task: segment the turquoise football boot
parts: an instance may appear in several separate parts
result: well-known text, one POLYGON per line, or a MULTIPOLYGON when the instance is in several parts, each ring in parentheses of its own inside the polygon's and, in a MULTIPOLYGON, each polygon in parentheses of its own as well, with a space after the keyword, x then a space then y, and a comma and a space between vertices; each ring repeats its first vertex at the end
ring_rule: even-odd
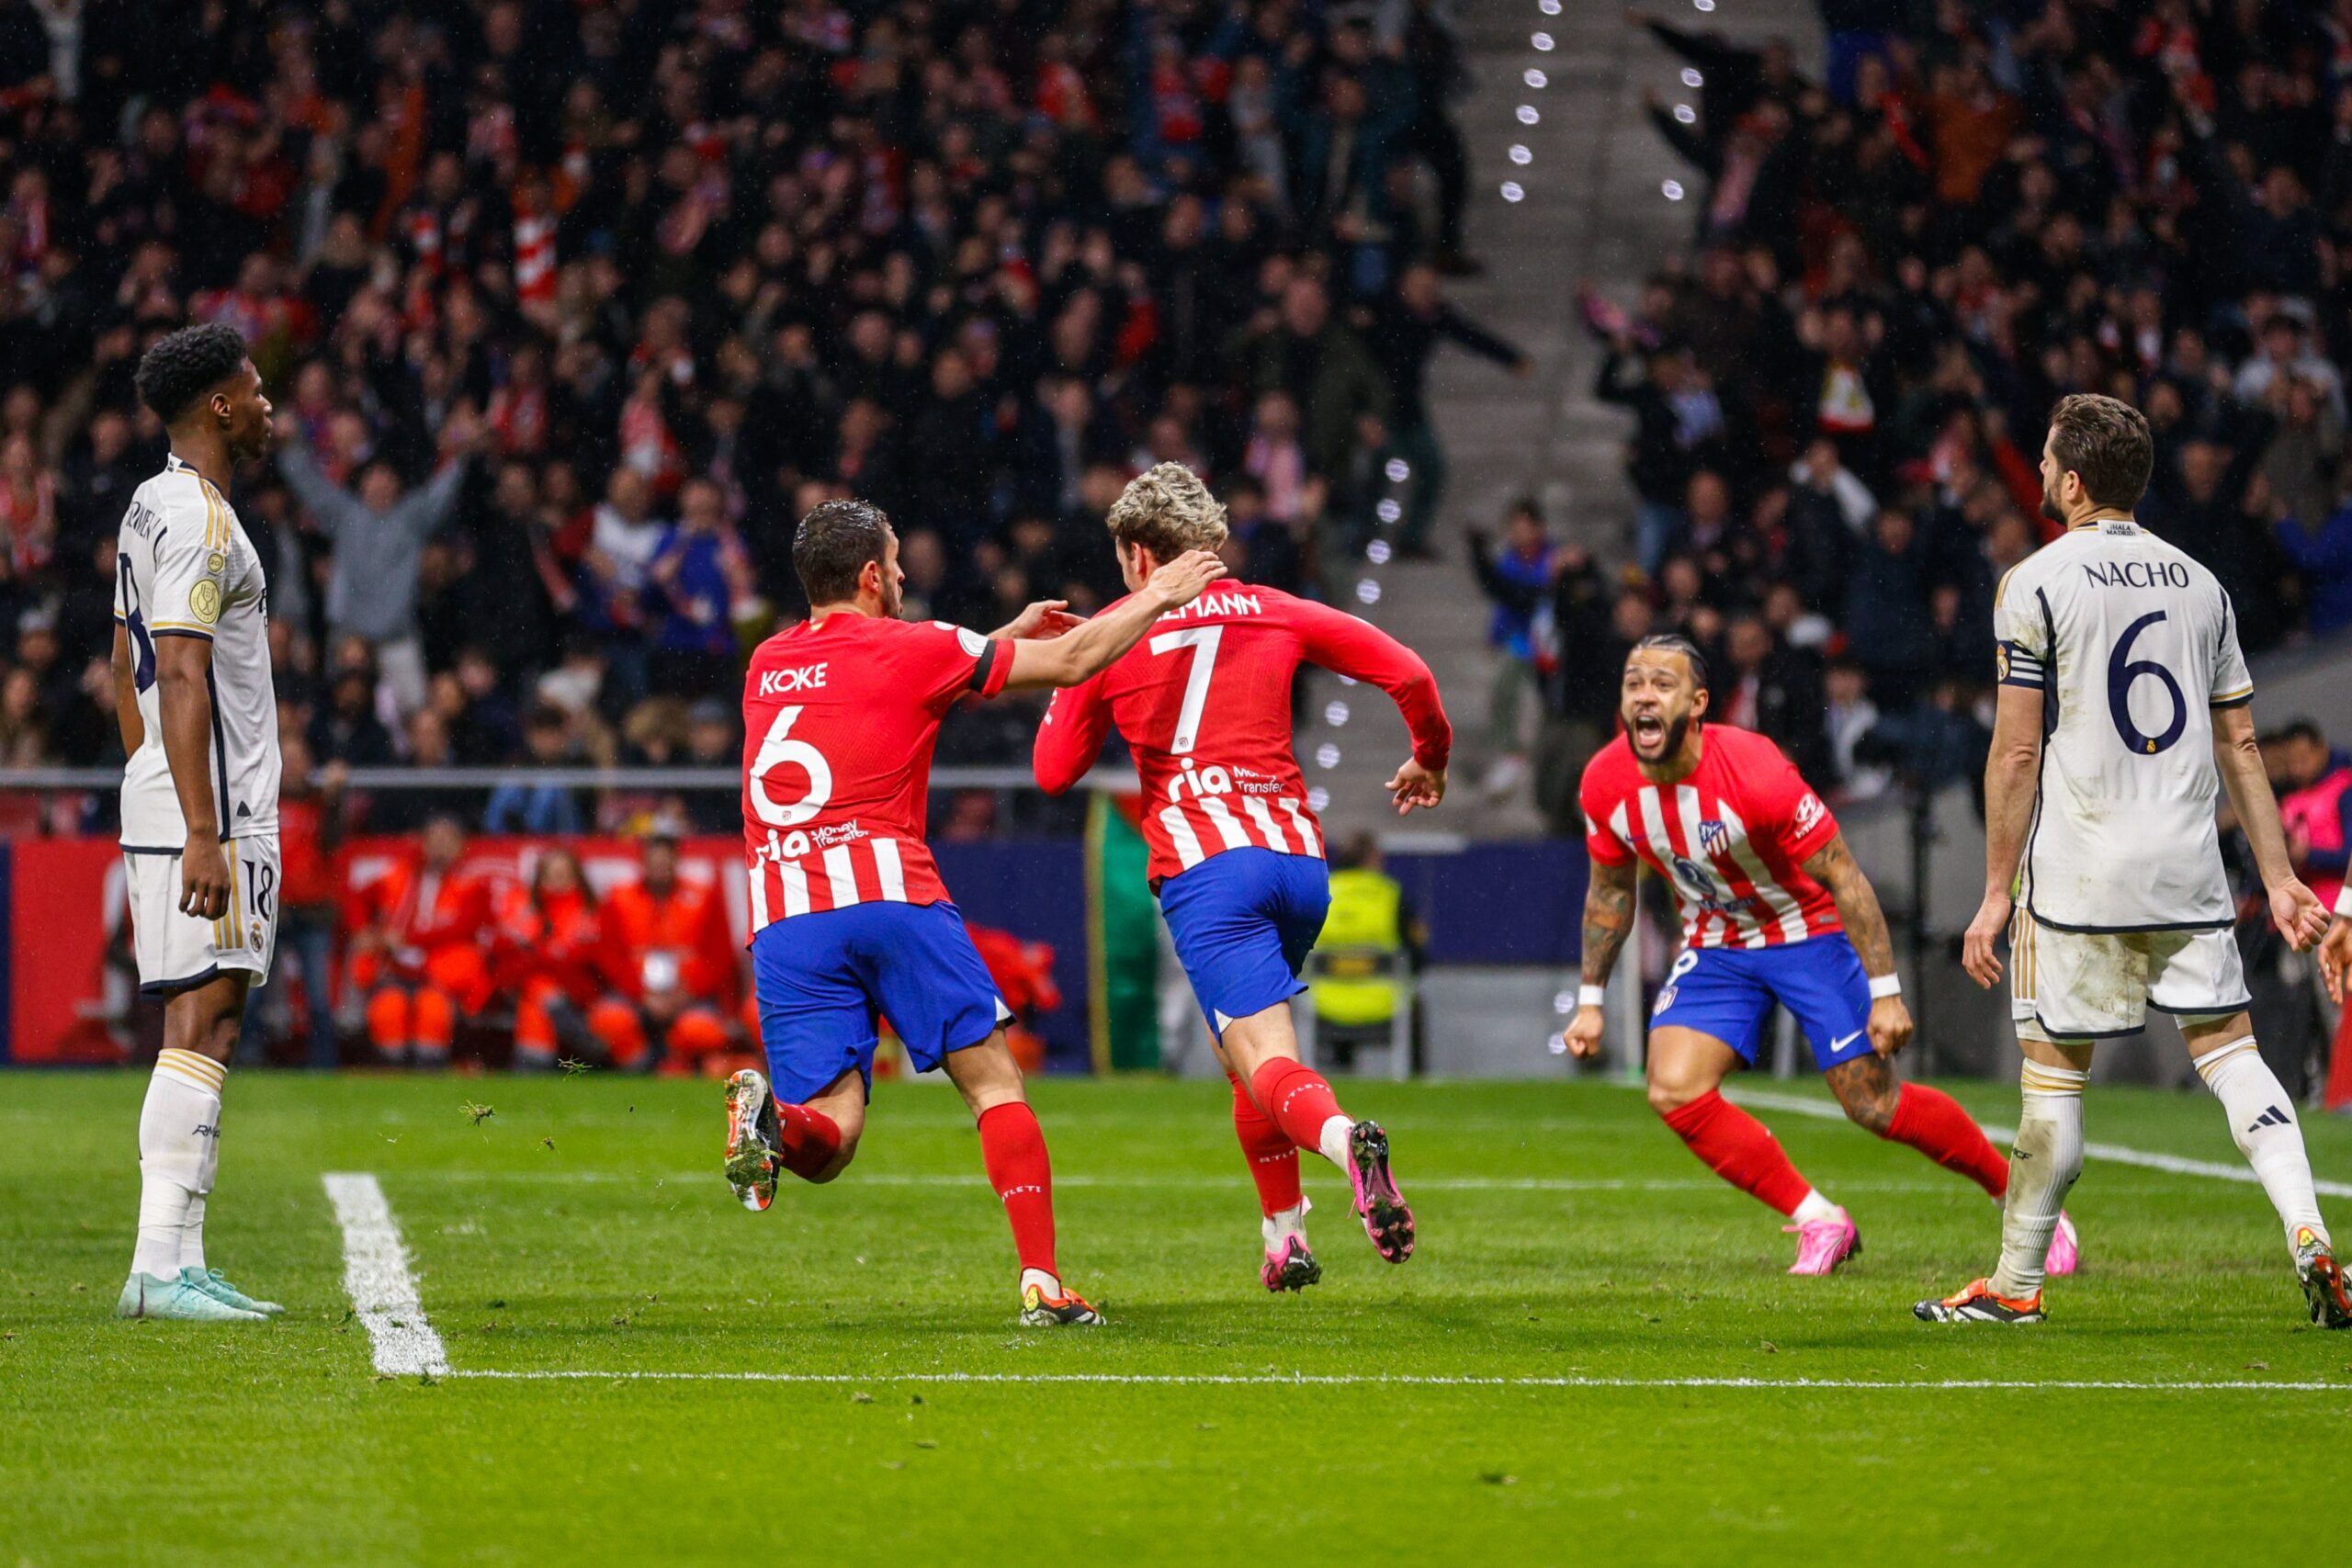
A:
POLYGON ((270 1320, 264 1314, 233 1306, 190 1282, 186 1270, 179 1276, 163 1278, 133 1271, 128 1279, 115 1308, 118 1317, 219 1323, 265 1323, 270 1320))
POLYGON ((183 1280, 220 1301, 242 1311, 273 1317, 284 1314, 285 1307, 274 1302, 255 1300, 239 1291, 216 1269, 202 1270, 187 1267, 181 1271, 183 1280))

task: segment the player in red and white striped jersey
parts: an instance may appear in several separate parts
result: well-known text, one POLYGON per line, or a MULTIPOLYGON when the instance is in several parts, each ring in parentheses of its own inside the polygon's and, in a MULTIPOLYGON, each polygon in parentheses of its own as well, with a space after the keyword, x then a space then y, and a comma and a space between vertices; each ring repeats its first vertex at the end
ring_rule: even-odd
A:
MULTIPOLYGON (((1141 777, 1149 878, 1233 1087, 1235 1125, 1261 1192, 1267 1288, 1297 1290, 1320 1275, 1306 1239, 1296 1151, 1319 1151, 1350 1176, 1357 1213, 1384 1258, 1401 1263, 1413 1248, 1413 1218, 1389 1174, 1385 1131, 1343 1114, 1327 1081, 1300 1061, 1288 1008, 1304 958, 1321 931, 1329 897, 1321 832, 1292 750, 1291 694, 1297 669, 1310 663, 1379 687, 1396 700, 1413 735, 1413 754, 1388 784, 1400 812, 1440 802, 1453 739, 1433 677, 1413 651, 1356 617, 1272 590, 1229 582, 1159 621, 1150 637, 1094 679, 1058 694, 1035 742, 1035 767, 1041 786, 1059 794, 1091 769, 1113 725, 1125 736, 1141 777)), ((1129 587, 1141 588, 1164 560, 1224 543, 1225 510, 1182 464, 1163 463, 1130 483, 1107 521, 1129 587)))
MULTIPOLYGON (((1778 1002, 1799 1019, 1824 1075, 1852 1121, 1975 1180, 1997 1200, 2007 1192, 2008 1166, 1957 1101, 1924 1085, 1897 1083, 1888 1063, 1912 1034, 1882 909, 1827 809, 1770 739, 1728 726, 1703 724, 1708 699, 1704 658, 1684 637, 1645 637, 1627 658, 1620 701, 1624 730, 1589 762, 1581 787, 1592 872, 1585 911, 1582 996, 1566 1042, 1580 1058, 1599 1054, 1604 986, 1632 921, 1637 863, 1668 880, 1684 917, 1684 943, 1654 1005, 1646 1065, 1650 1102, 1694 1154, 1724 1178, 1789 1216, 1800 1238, 1794 1274, 1827 1274, 1860 1249, 1859 1232, 1848 1213, 1810 1187, 1764 1125, 1721 1097, 1719 1084, 1736 1064, 1757 1065, 1764 1023, 1778 1002)), ((2052 1243, 2052 1271, 2071 1271, 2075 1245, 2070 1223, 2052 1243)))
POLYGON ((748 1070, 729 1080, 727 1170, 740 1200, 756 1211, 772 1201, 779 1166, 812 1181, 829 1181, 849 1164, 862 1131, 879 1013, 888 1018, 917 1068, 944 1067, 977 1118, 988 1174, 1006 1205, 1020 1257, 1024 1324, 1099 1323, 1099 1315, 1057 1277, 1047 1154, 1001 1026, 1008 1014, 941 881, 923 837, 929 772, 938 725, 956 700, 1018 688, 1066 686, 1091 678, 1136 644, 1160 615, 1190 604, 1224 569, 1205 551, 1173 559, 1122 605, 1083 623, 1044 602, 990 637, 942 623, 902 623, 898 541, 882 512, 865 502, 840 500, 815 507, 796 531, 793 561, 812 605, 808 619, 770 638, 754 653, 746 674, 744 810, 755 976, 763 1038, 774 1081, 748 1070))

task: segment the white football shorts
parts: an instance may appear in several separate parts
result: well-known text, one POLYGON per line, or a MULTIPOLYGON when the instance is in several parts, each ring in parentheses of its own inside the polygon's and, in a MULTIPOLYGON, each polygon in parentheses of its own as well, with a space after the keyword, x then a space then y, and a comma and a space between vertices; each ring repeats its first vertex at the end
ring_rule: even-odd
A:
POLYGON ((2233 932, 2227 929, 2177 930, 2110 933, 2073 932, 2043 926, 2021 909, 2014 921, 2011 962, 2012 1017, 2021 1034, 2066 1042, 2125 1036, 2143 1028, 2147 1007, 2173 1014, 2225 1015, 2248 1009, 2251 1000, 2233 932))
POLYGON ((230 868, 232 896, 227 912, 217 921, 181 913, 181 856, 177 852, 126 851, 126 879, 136 961, 142 994, 161 998, 191 988, 232 969, 251 972, 255 986, 266 984, 273 955, 278 907, 279 844, 275 833, 223 841, 221 846, 230 868))

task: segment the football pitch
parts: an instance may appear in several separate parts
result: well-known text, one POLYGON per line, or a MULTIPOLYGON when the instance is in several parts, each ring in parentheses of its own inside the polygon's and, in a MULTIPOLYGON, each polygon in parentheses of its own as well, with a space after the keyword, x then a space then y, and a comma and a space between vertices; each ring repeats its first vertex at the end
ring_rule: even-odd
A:
MULTIPOLYGON (((967 1118, 945 1088, 884 1085, 855 1168, 828 1189, 787 1182, 765 1215, 737 1208, 718 1175, 719 1087, 586 1076, 527 1080, 232 1075, 208 1235, 211 1262, 289 1311, 268 1327, 119 1323, 109 1314, 130 1256, 142 1075, 15 1075, 0 1118, 0 1565, 170 1558, 191 1562, 1148 1562, 2278 1560, 2308 1552, 2352 1480, 2352 1339, 2308 1325, 2272 1213, 2206 1096, 2094 1089, 2091 1159, 2075 1201, 2086 1258, 2040 1328, 1928 1327, 1907 1309, 1990 1267, 1997 1214, 1972 1186, 1820 1111, 1815 1085, 1781 1086, 1761 1110, 1808 1176, 1856 1213, 1866 1251, 1833 1279, 1792 1280, 1776 1218, 1700 1168, 1623 1086, 1343 1083, 1346 1104, 1387 1122, 1421 1240, 1401 1269, 1374 1257, 1330 1169, 1308 1160, 1322 1285, 1278 1299, 1258 1285, 1255 1199, 1231 1135, 1223 1084, 1042 1080, 1034 1094, 1055 1156, 1064 1273, 1112 1318, 1096 1332, 1019 1329, 1010 1242, 967 1118), (358 1316, 345 1281, 418 1303, 358 1316)), ((2339 1235, 2352 1224, 2352 1124, 2313 1114, 2307 1134, 2339 1235)), ((1957 1091, 1988 1122, 2013 1118, 2014 1087, 1964 1083, 1957 1091)))

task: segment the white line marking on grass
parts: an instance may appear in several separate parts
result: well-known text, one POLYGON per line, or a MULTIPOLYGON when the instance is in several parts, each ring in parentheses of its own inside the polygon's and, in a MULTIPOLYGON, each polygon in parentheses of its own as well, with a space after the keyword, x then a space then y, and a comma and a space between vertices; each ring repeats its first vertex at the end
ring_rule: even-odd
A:
POLYGON ((1040 1385, 1320 1386, 1385 1385, 1487 1388, 1917 1391, 2352 1392, 2352 1382, 2275 1381, 1978 1380, 1876 1380, 1827 1378, 1504 1376, 1384 1374, 1182 1374, 922 1372, 858 1374, 768 1371, 661 1371, 471 1370, 448 1374, 459 1378, 513 1381, 711 1382, 831 1385, 896 1383, 1040 1385))
MULTIPOLYGON (((1414 1176, 1405 1179, 1415 1191, 1649 1192, 1717 1191, 1724 1185, 1719 1178, 1661 1179, 1463 1178, 1414 1176)), ((656 1182, 701 1185, 715 1181, 716 1171, 630 1173, 588 1170, 559 1171, 492 1171, 442 1168, 401 1173, 401 1180, 570 1182, 590 1184, 656 1182)), ((1202 1176, 1136 1177, 1057 1174, 1052 1181, 1055 1189, 1238 1190, 1242 1179, 1202 1176)), ((862 1186, 989 1189, 985 1174, 867 1172, 861 1169, 842 1180, 862 1186)), ((1948 1180, 1894 1180, 1865 1183, 1839 1182, 1840 1191, 1900 1192, 1949 1192, 1948 1180)))
MULTIPOLYGON (((2189 1158, 2105 1143, 2086 1143, 2084 1151, 2088 1157, 2175 1174, 2197 1176, 2244 1184, 2259 1184, 2259 1179, 2248 1167, 2189 1158)), ((1804 1097, 1743 1089, 1725 1095, 1740 1105, 1836 1121, 1848 1119, 1839 1105, 1804 1097)), ((2352 1183, 2315 1179, 2313 1188, 2322 1195, 2352 1198, 2352 1183)), ((2004 1142, 2016 1136, 2014 1128, 1986 1123, 1981 1127, 1988 1138, 2004 1142)))
POLYGON ((369 1334, 375 1371, 390 1375, 450 1375, 444 1342, 429 1324, 420 1300, 405 1245, 375 1175, 364 1173, 325 1173, 322 1182, 343 1232, 345 1264, 345 1283, 356 1311, 369 1334))

